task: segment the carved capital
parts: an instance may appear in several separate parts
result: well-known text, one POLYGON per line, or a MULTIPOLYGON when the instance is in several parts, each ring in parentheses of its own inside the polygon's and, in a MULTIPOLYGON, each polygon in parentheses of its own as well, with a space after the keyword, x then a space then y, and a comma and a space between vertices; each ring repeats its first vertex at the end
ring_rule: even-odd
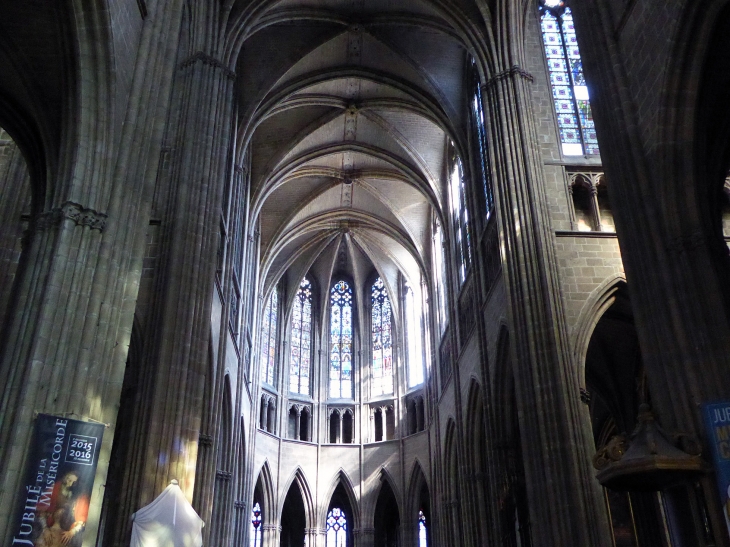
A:
POLYGON ((485 91, 494 86, 498 83, 513 76, 518 76, 530 82, 534 82, 534 77, 528 72, 518 65, 513 65, 510 69, 496 74, 489 79, 486 83, 482 85, 482 89, 485 91))
POLYGON ((212 435, 202 434, 203 433, 199 434, 199 444, 202 446, 212 446, 213 440, 212 435))
POLYGON ((226 481, 230 481, 232 474, 230 471, 221 470, 217 470, 216 473, 216 478, 217 480, 226 481))
POLYGON ((72 220, 77 226, 87 226, 94 230, 104 231, 106 223, 107 215, 73 202, 67 200, 61 207, 55 208, 40 214, 36 220, 35 227, 37 231, 43 231, 58 225, 65 219, 72 220))
POLYGON ((193 65, 198 62, 200 62, 204 64, 220 70, 223 72, 224 76, 230 80, 235 80, 237 74, 229 68, 225 63, 201 51, 198 51, 180 64, 178 69, 183 69, 193 65))

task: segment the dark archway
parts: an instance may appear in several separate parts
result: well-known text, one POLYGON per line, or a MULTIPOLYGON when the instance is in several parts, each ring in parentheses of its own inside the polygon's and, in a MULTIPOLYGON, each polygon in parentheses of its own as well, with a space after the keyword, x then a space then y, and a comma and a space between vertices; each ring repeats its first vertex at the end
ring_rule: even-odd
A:
POLYGON ((497 412, 498 436, 495 440, 499 448, 498 475, 501 484, 495 485, 499 496, 498 503, 498 523, 501 536, 499 544, 511 547, 532 547, 531 525, 522 442, 517 404, 514 370, 511 357, 509 332, 504 326, 500 334, 497 352, 497 365, 500 375, 497 392, 501 400, 497 412))
MULTIPOLYGON (((640 403, 651 403, 630 300, 626 283, 621 282, 615 287, 611 288, 613 301, 598 321, 588 344, 585 366, 586 386, 590 395, 590 414, 596 449, 601 448, 616 434, 630 435, 635 425, 640 403)), ((615 547, 662 547, 668 539, 659 520, 661 510, 655 493, 629 493, 604 489, 605 496, 615 547)))
POLYGON ((400 513, 395 495, 388 481, 383 477, 381 477, 382 484, 376 504, 374 519, 374 547, 396 547, 401 545, 400 520, 400 513))
POLYGON ((353 529, 355 525, 354 513, 345 486, 340 482, 334 491, 327 509, 327 516, 325 525, 326 529, 326 547, 339 547, 334 540, 335 534, 343 533, 336 529, 342 522, 346 523, 344 530, 344 534, 346 538, 346 547, 352 547, 354 544, 354 538, 353 529), (336 519, 338 511, 338 509, 341 516, 338 522, 336 519))
POLYGON ((281 517, 281 528, 280 547, 303 547, 305 539, 306 515, 303 497, 299 487, 295 480, 290 487, 284 502, 281 517))

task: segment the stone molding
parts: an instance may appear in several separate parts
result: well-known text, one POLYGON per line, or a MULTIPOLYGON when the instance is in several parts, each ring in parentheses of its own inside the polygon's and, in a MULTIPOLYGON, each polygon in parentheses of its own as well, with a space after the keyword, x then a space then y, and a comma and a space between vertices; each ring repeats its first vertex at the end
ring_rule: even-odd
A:
POLYGON ((221 470, 217 470, 216 473, 216 479, 225 481, 229 481, 232 477, 232 473, 229 471, 221 470))
POLYGON ((202 62, 204 64, 221 70, 228 80, 236 80, 236 73, 229 68, 225 63, 201 51, 198 51, 181 63, 178 68, 182 70, 183 69, 191 66, 198 62, 202 62))
POLYGON ((87 226, 94 230, 103 231, 106 225, 107 215, 81 205, 72 201, 68 201, 58 207, 42 213, 37 217, 35 228, 38 231, 44 231, 58 225, 65 219, 71 220, 78 226, 87 226))
POLYGON ((510 69, 496 74, 493 76, 485 83, 481 86, 483 90, 487 90, 503 80, 516 75, 523 78, 531 83, 534 81, 534 77, 527 71, 522 68, 518 65, 513 65, 510 69))

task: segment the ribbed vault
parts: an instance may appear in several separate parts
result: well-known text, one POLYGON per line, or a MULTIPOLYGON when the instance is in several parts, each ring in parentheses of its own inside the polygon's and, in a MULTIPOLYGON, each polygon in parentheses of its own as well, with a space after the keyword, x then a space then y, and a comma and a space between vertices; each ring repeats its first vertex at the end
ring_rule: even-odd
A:
POLYGON ((260 233, 261 287, 265 295, 284 275, 293 288, 303 276, 313 271, 325 294, 334 274, 345 274, 360 286, 377 273, 395 291, 399 272, 412 284, 430 278, 431 237, 435 221, 443 224, 450 142, 458 154, 468 146, 469 92, 471 52, 481 47, 473 23, 481 17, 471 0, 449 4, 416 0, 361 2, 287 0, 275 3, 259 2, 232 16, 246 22, 236 66, 239 113, 239 158, 248 153, 251 173, 252 227, 260 233))

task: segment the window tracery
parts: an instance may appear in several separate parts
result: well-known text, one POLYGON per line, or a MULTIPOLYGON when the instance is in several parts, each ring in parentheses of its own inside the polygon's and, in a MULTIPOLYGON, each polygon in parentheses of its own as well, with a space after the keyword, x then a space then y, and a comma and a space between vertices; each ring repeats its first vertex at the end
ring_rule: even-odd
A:
POLYGON ((328 512, 326 523, 326 547, 347 547, 347 519, 343 510, 338 507, 334 507, 328 512))
POLYGON ((567 156, 580 155, 595 155, 600 154, 590 105, 588 88, 585 79, 571 11, 561 0, 543 0, 540 6, 542 35, 546 53, 550 80, 557 117, 563 154, 567 156))
POLYGON ((330 398, 352 398, 352 346, 353 342, 352 311, 352 290, 346 281, 340 280, 331 288, 330 309, 330 359, 329 394, 330 398))
POLYGON ((278 311, 278 291, 275 287, 270 297, 265 308, 262 323, 262 329, 260 353, 262 381, 270 385, 274 385, 275 371, 276 342, 278 311))
POLYGON ((393 393, 392 325, 391 320, 392 315, 390 300, 382 279, 378 277, 371 288, 371 300, 372 304, 371 323, 372 358, 372 395, 377 396, 393 393))
POLYGON ((290 360, 290 374, 289 389, 291 393, 309 395, 310 389, 312 317, 312 287, 310 281, 305 277, 301 282, 295 298, 292 312, 291 329, 290 360))

